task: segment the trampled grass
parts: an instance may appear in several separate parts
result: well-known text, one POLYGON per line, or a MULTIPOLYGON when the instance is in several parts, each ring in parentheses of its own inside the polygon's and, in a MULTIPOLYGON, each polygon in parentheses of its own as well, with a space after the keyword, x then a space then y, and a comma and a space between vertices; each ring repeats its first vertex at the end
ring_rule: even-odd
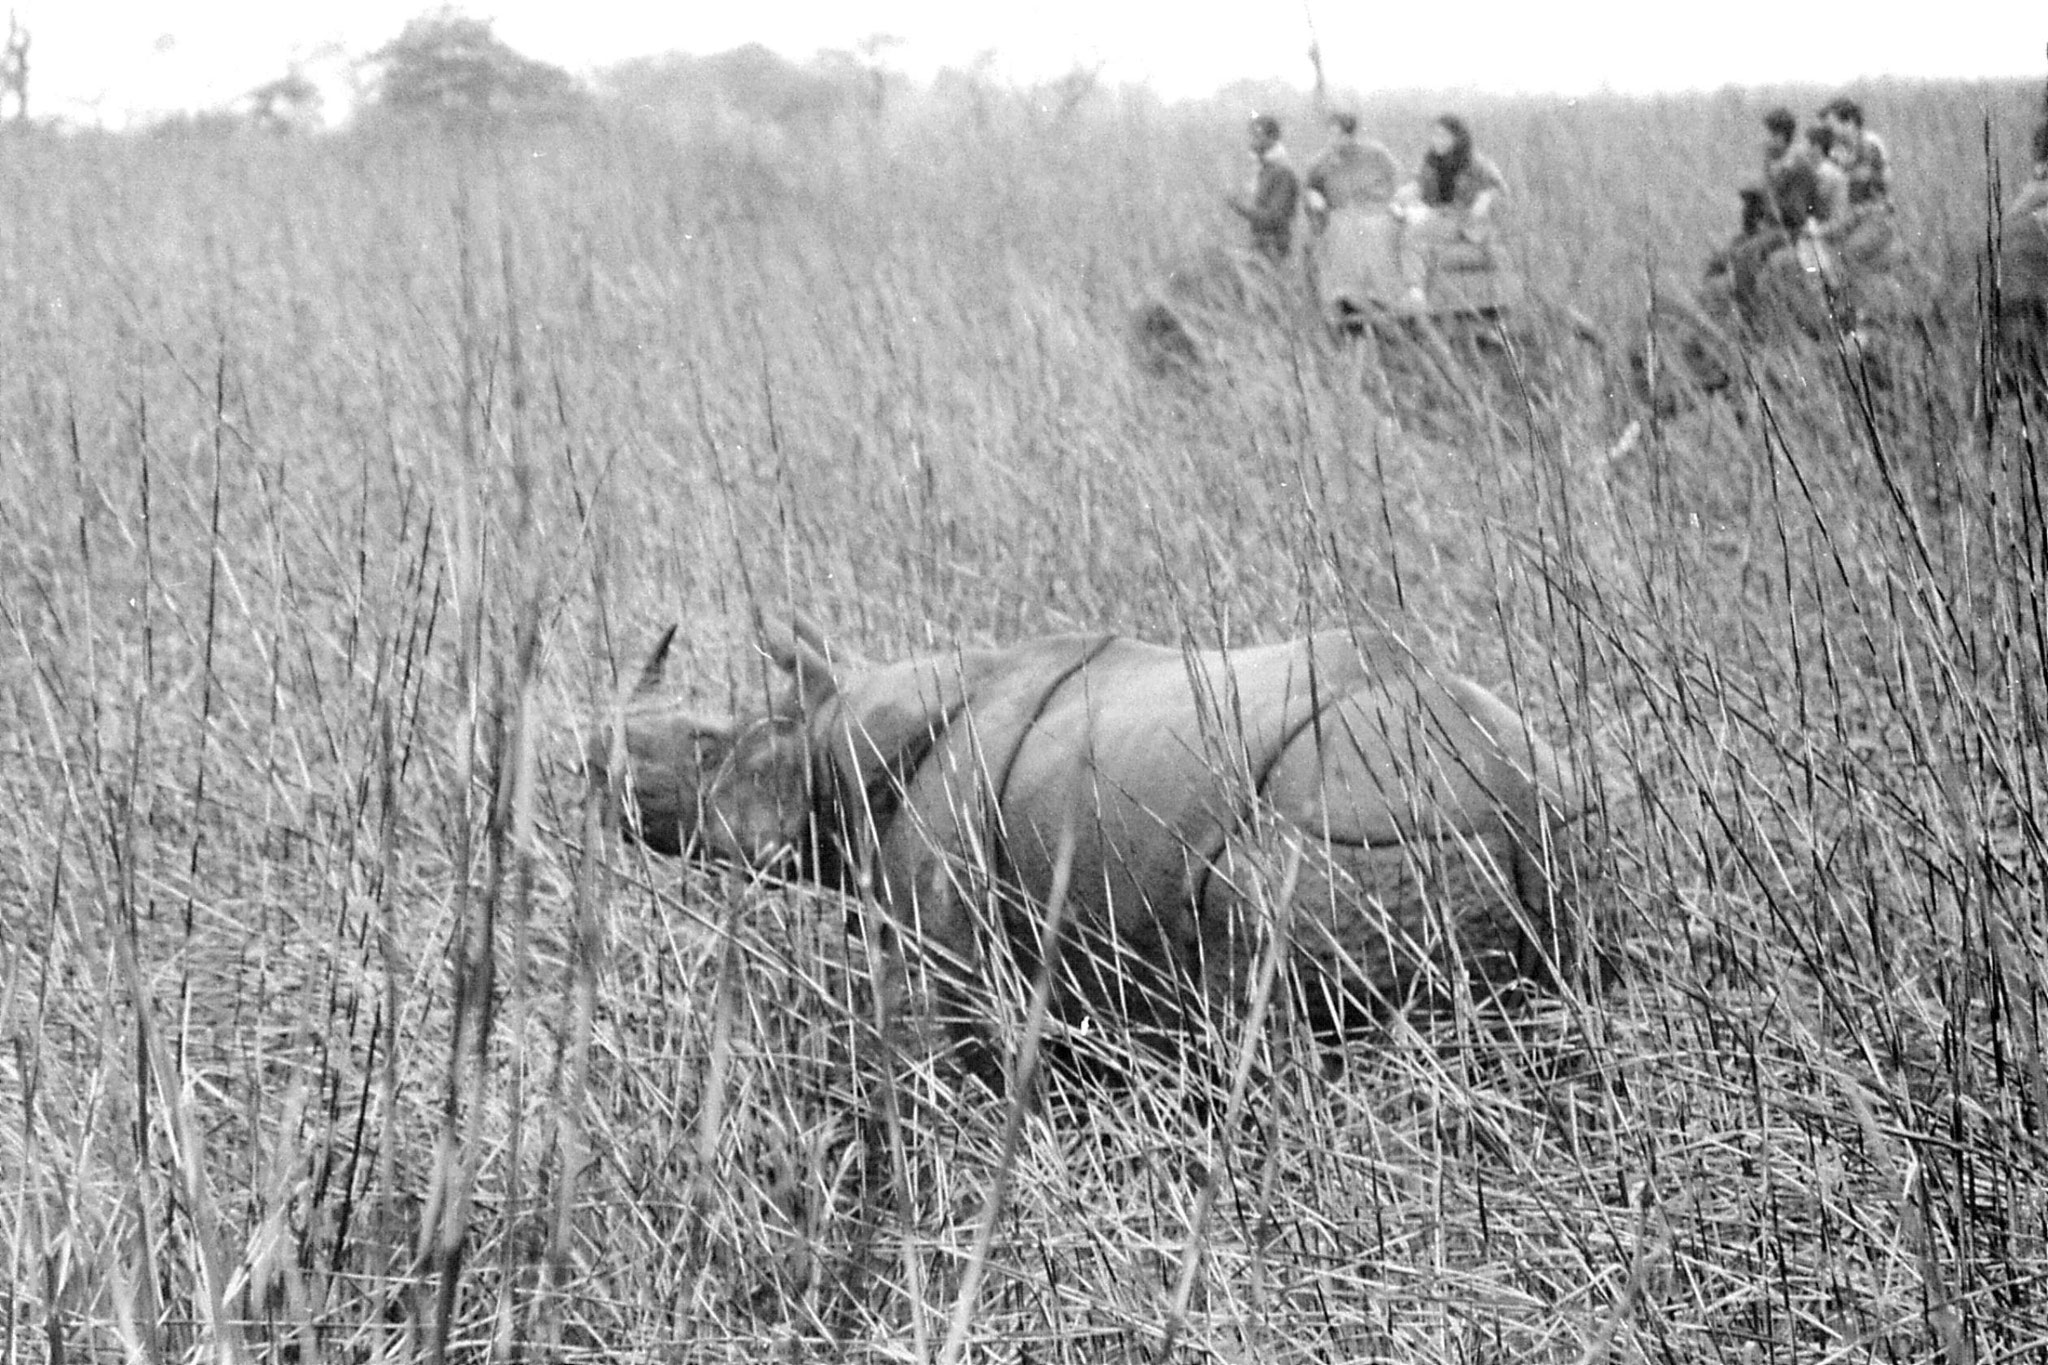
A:
MULTIPOLYGON (((1229 227, 1212 197, 1237 177, 1235 114, 1100 103, 1069 119, 909 108, 822 145, 675 142, 647 128, 560 130, 477 148, 356 136, 301 142, 0 138, 0 574, 7 762, 0 764, 0 1143, 9 1359, 534 1357, 1551 1361, 2024 1361, 2047 1343, 2044 1145, 2043 531, 2035 408, 1985 395, 1975 273, 1984 235, 1985 145, 2015 166, 2029 92, 1897 87, 1868 100, 1901 163, 1902 212, 1941 315, 1878 394, 1825 345, 1770 353, 1733 397, 1657 414, 1596 356, 1429 430, 1375 409, 1356 359, 1310 332, 1247 331, 1196 385, 1150 379, 1126 354, 1127 311, 1170 261, 1229 227), (1261 1063, 1231 1104, 1201 1058, 1134 1057, 1114 1085, 1056 1070, 1043 1116, 1023 1119, 936 1066, 878 1067, 859 921, 835 898, 674 867, 617 846, 592 825, 577 758, 666 622, 684 623, 677 674, 708 711, 748 704, 764 681, 745 632, 753 607, 805 609, 874 655, 1078 627, 1251 642, 1345 619, 1377 621, 1519 701, 1586 774, 1599 942, 1623 967, 1505 1020, 1476 1006, 1392 1023, 1332 1068, 1285 1025, 1208 1049, 1261 1063)), ((1478 103, 1477 126, 1517 181, 1532 278, 1625 339, 1723 231, 1767 93, 1646 102, 1478 103)), ((1394 141, 1436 106, 1390 99, 1365 106, 1394 141)), ((998 1027, 1026 1034, 1022 989, 998 1027)), ((1079 1043, 1119 1050, 1112 1020, 1079 1043)))

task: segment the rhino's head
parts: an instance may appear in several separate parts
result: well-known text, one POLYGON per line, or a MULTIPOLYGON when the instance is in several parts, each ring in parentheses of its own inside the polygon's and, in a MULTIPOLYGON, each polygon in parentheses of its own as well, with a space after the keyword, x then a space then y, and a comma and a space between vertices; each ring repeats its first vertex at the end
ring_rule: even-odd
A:
POLYGON ((830 696, 834 683, 821 646, 796 633, 762 631, 762 650, 794 679, 792 689, 758 714, 725 720, 698 716, 659 694, 667 655, 677 630, 671 627, 654 650, 623 713, 619 734, 594 735, 585 754, 590 780, 612 790, 625 834, 659 853, 775 871, 798 871, 815 838, 812 827, 814 750, 809 722, 830 696))

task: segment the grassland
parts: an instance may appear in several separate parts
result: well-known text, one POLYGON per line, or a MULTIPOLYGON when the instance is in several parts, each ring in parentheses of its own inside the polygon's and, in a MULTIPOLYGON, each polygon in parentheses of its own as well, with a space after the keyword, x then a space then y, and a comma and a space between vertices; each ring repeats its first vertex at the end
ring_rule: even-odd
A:
MULTIPOLYGON (((304 141, 0 138, 0 707, 0 1244, 6 1360, 483 1358, 1377 1361, 2022 1361, 2048 1352, 2043 774, 2045 541, 2032 410, 1986 394, 1973 303, 1989 151, 2015 167, 2030 91, 1899 86, 1867 92, 1901 165, 1902 217, 1951 320, 1912 351, 1910 402, 1877 406, 1824 346, 1772 357, 1773 383, 1676 414, 1651 415, 1593 361, 1452 440, 1370 405, 1354 359, 1307 332, 1253 335, 1193 385, 1148 380, 1126 358, 1126 311, 1169 261, 1230 229, 1216 197, 1238 179, 1238 111, 1097 101, 1058 121, 1027 104, 907 108, 814 146, 732 133, 687 143, 640 125, 552 131, 486 145, 360 135, 304 141), (1473 1008, 1388 1025, 1331 1072, 1280 1032, 1259 1042, 1266 1080, 1232 1106, 1187 1103, 1204 1073, 1141 1058, 1121 1088, 1056 1076, 1052 1117, 1022 1121, 941 1071, 878 1075, 842 904, 629 854, 593 829, 576 760, 661 625, 683 621, 681 676, 708 710, 760 695, 746 620, 797 604, 873 654, 1077 626, 1246 642, 1344 618, 1379 621, 1518 699, 1587 775, 1599 932, 1622 978, 1572 986, 1509 1026, 1473 1008)), ((1484 141, 1516 178, 1532 277, 1624 337, 1727 227, 1768 91, 1643 102, 1469 102, 1484 141)), ((1365 102, 1405 157, 1435 100, 1365 102)))

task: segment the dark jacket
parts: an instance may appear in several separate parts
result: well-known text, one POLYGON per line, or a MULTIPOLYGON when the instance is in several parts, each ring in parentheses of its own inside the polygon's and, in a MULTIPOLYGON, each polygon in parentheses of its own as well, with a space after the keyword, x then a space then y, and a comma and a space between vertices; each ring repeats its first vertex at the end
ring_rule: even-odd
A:
POLYGON ((1779 226, 1790 232, 1800 232, 1808 220, 1823 217, 1826 198, 1818 171, 1818 163, 1803 146, 1795 146, 1774 160, 1767 163, 1764 188, 1775 211, 1779 226))
POLYGON ((1299 180, 1281 150, 1276 147, 1260 158, 1255 181, 1249 199, 1232 205, 1250 224, 1251 244, 1255 250, 1276 260, 1285 259, 1291 248, 1292 226, 1300 194, 1299 180))
POLYGON ((1504 195, 1507 188, 1505 179, 1499 169, 1489 158, 1475 152, 1453 178, 1450 195, 1446 198, 1440 192, 1437 175, 1426 158, 1417 182, 1421 195, 1421 202, 1433 208, 1450 208, 1468 212, 1480 194, 1490 190, 1497 196, 1504 195))

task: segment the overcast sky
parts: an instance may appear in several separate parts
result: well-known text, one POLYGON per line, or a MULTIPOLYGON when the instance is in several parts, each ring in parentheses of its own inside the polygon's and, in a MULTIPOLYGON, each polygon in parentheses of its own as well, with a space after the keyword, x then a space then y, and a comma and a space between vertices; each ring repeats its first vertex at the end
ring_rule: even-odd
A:
MULTIPOLYGON (((2040 0, 1951 0, 1857 5, 1844 0, 1701 0, 1665 5, 1641 0, 1297 0, 1227 5, 1195 0, 1039 0, 997 5, 940 0, 476 0, 461 9, 493 20, 499 37, 528 54, 582 72, 627 58, 676 50, 706 54, 757 41, 797 59, 881 32, 901 37, 892 64, 918 78, 994 49, 1000 73, 1022 83, 1101 63, 1107 81, 1148 82, 1169 97, 1197 96, 1236 79, 1280 77, 1305 86, 1311 15, 1333 84, 1341 88, 1469 86, 1504 91, 1672 90, 1790 81, 1836 84, 1867 75, 2048 77, 2048 4, 2040 0)), ((32 35, 32 111, 120 125, 152 112, 216 106, 326 50, 316 74, 339 73, 342 54, 361 55, 395 36, 410 16, 434 7, 414 0, 9 0, 32 35)))

